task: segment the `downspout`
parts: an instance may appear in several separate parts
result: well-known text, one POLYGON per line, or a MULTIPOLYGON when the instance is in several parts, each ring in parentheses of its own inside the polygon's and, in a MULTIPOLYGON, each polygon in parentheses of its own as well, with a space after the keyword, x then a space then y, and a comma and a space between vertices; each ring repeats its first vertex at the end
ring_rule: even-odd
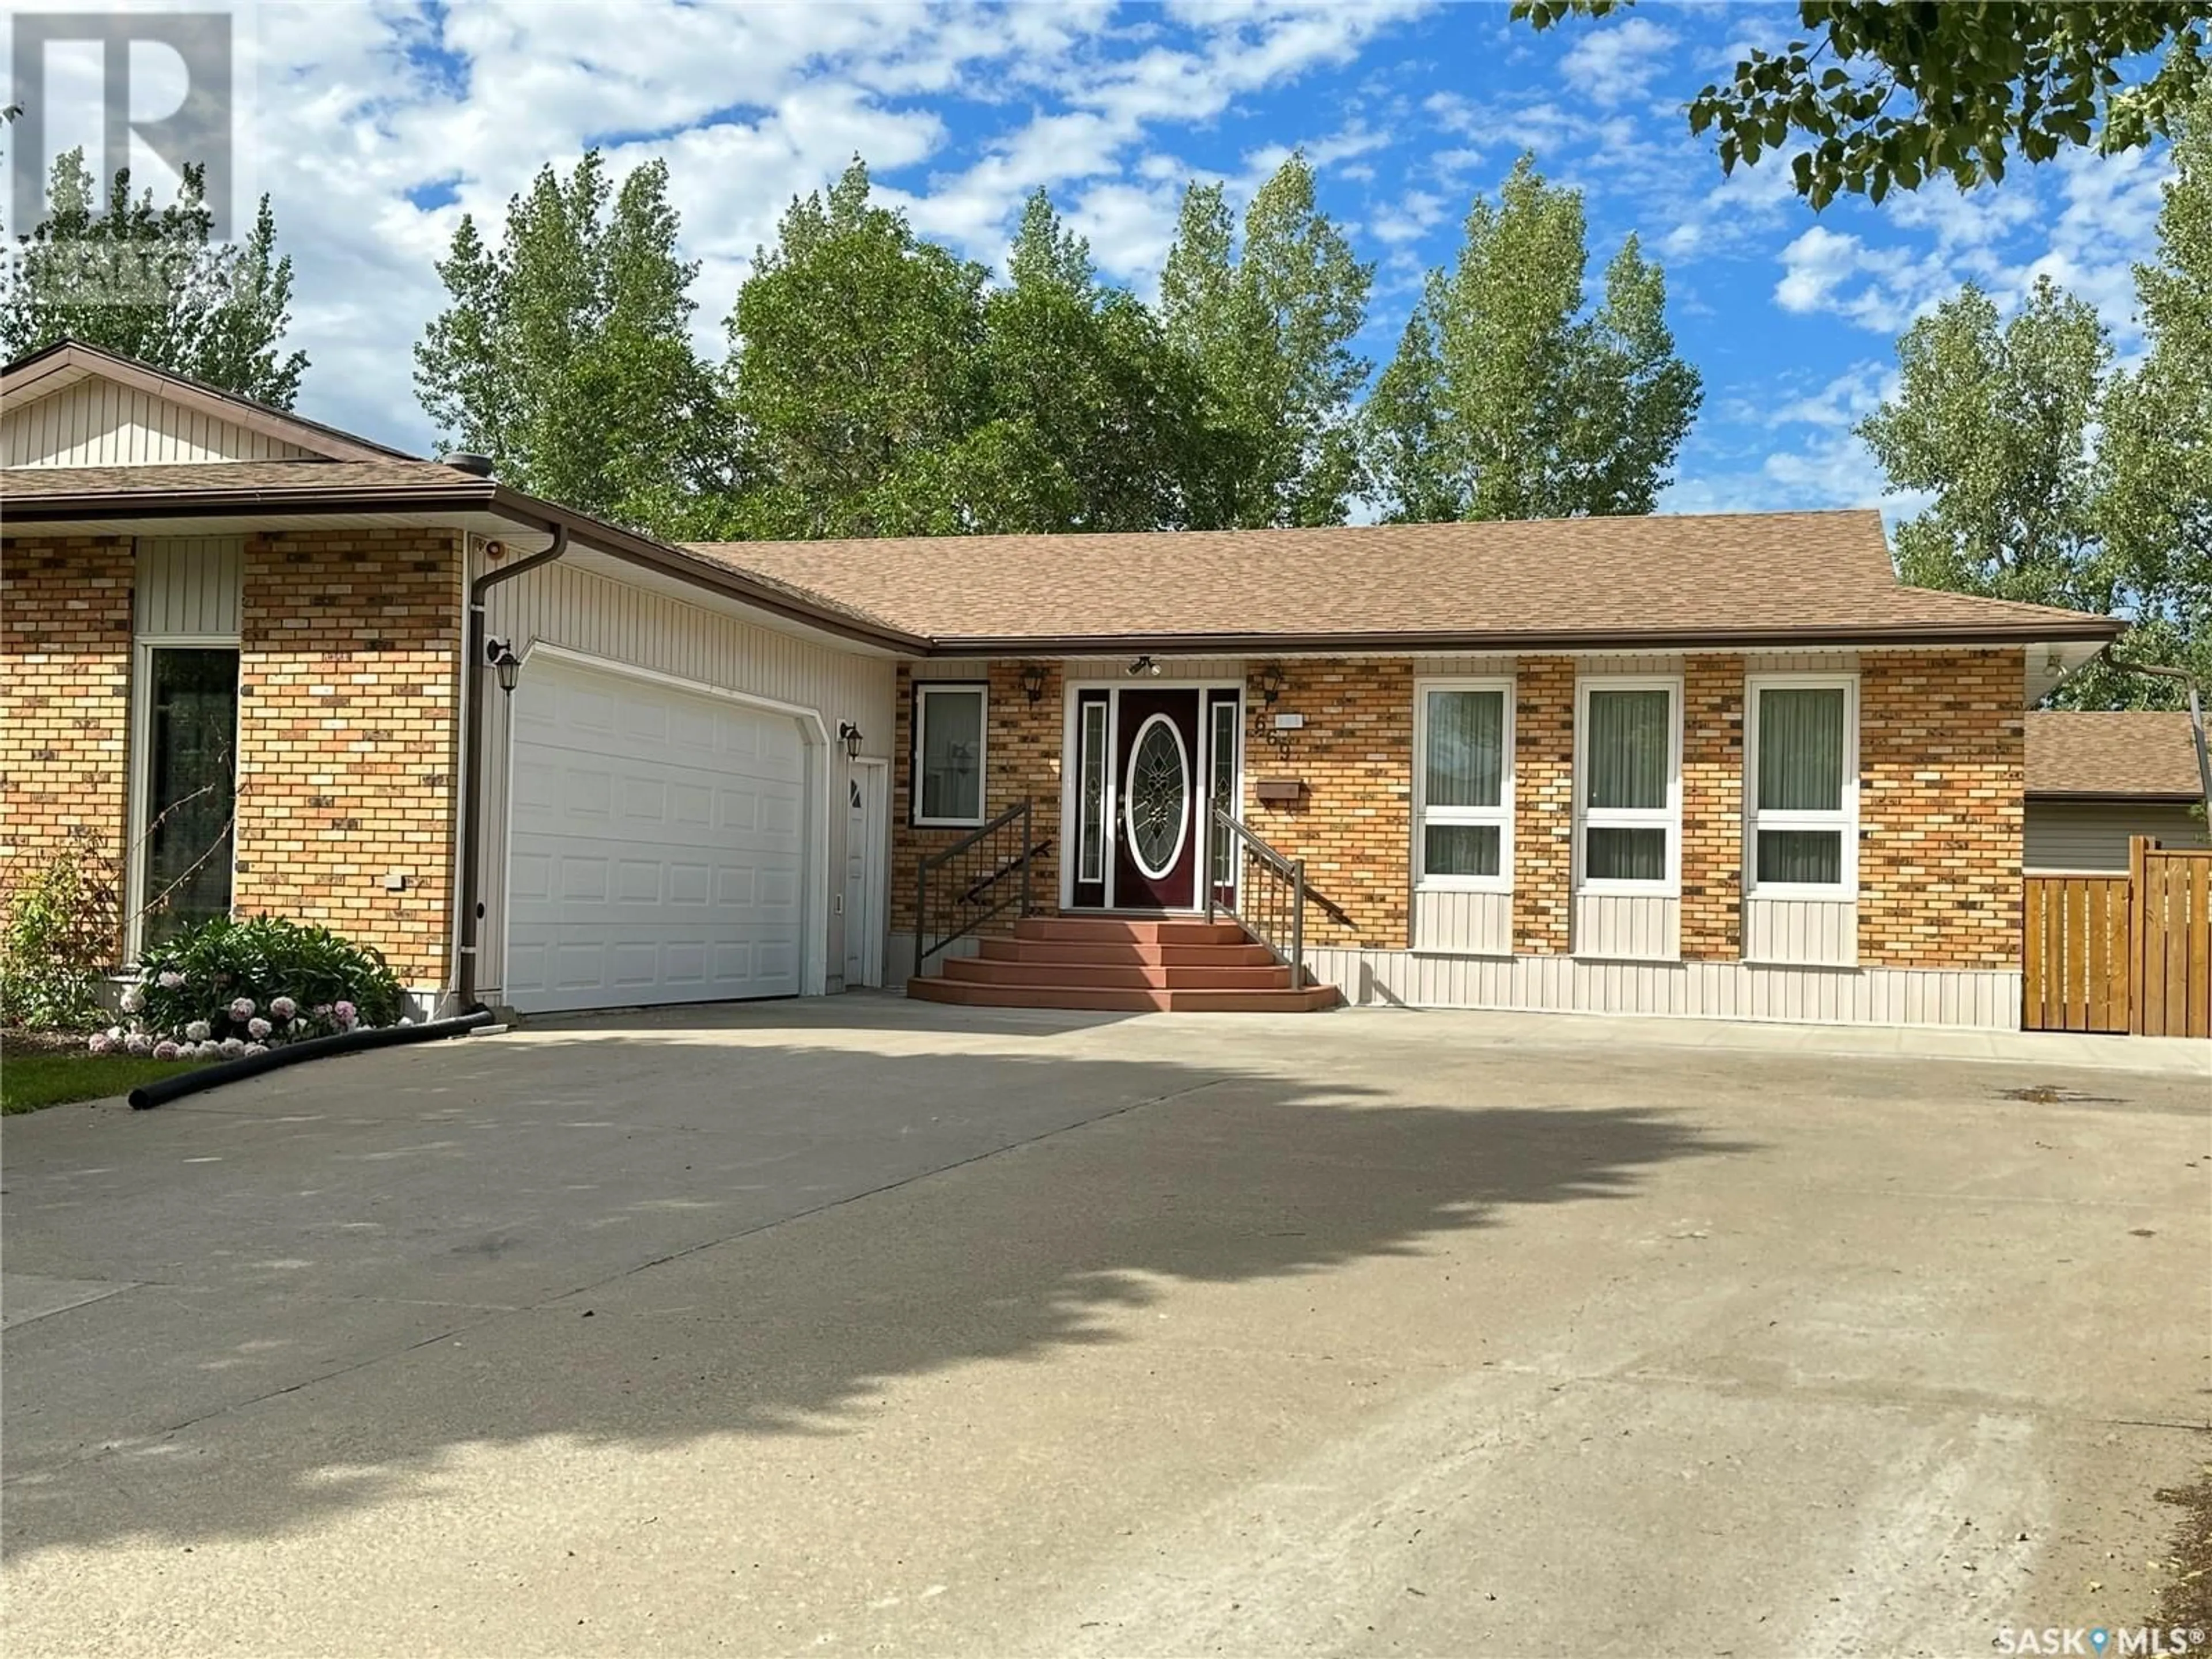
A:
POLYGON ((2192 675, 2181 669, 2123 661, 2107 653, 2107 660, 2114 666, 2130 672, 2180 681, 2187 690, 2194 750, 2198 770, 2202 802, 2207 817, 2208 830, 2212 830, 2212 748, 2209 748, 2205 720, 2197 682, 2192 675))
POLYGON ((474 578, 469 593, 466 655, 477 696, 471 698, 469 724, 464 744, 462 866, 460 886, 461 931, 455 989, 462 1014, 477 1011, 477 954, 483 914, 479 873, 483 810, 483 732, 488 705, 484 677, 488 669, 486 595, 492 587, 560 559, 568 549, 568 531, 565 525, 552 526, 552 542, 545 550, 474 578))

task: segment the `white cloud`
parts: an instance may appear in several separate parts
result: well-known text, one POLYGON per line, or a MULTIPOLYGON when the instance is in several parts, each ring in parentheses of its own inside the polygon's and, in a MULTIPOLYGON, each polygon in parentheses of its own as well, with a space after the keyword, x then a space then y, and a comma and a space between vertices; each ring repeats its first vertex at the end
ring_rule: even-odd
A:
MULTIPOLYGON (((699 259, 697 335, 712 349, 737 285, 792 196, 821 187, 857 152, 904 188, 889 191, 922 231, 995 264, 1023 197, 1039 185, 1053 190, 1108 274, 1143 283, 1158 272, 1188 167, 1162 141, 1224 120, 1239 104, 1352 58, 1425 0, 1322 7, 1297 3, 1190 4, 1182 14, 1131 10, 1107 0, 1055 0, 1054 5, 923 6, 890 0, 702 6, 667 0, 546 5, 514 0, 435 13, 266 0, 254 15, 255 187, 271 193, 282 244, 296 262, 294 339, 314 361, 301 394, 304 412, 417 448, 433 441, 409 384, 409 349, 444 297, 433 271, 463 210, 496 228, 508 200, 544 164, 568 168, 588 144, 602 144, 616 173, 665 157, 688 257, 699 259)), ((1366 166, 1389 136, 1352 118, 1309 141, 1317 165, 1366 166)))
POLYGON ((1632 17, 1613 27, 1586 28, 1561 60, 1563 76, 1575 90, 1603 104, 1617 104, 1641 95, 1666 64, 1679 37, 1672 31, 1641 17, 1632 17))
POLYGON ((1415 240, 1425 235, 1443 219, 1447 205, 1444 198, 1429 191, 1415 190, 1407 191, 1396 204, 1370 216, 1369 228, 1376 238, 1391 246, 1415 240))

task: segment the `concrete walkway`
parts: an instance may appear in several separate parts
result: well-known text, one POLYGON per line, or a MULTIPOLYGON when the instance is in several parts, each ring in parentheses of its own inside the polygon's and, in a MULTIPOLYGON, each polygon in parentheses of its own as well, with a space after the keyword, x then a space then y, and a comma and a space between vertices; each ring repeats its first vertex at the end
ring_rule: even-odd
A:
POLYGON ((1866 1037, 1781 1028, 1364 1011, 1321 1017, 1022 1015, 860 998, 583 1022, 301 1067, 150 1114, 59 1108, 4 1125, 6 1638, 9 1654, 1988 1654, 2001 1628, 2136 1624, 2175 1515, 2149 1496, 2206 1462, 2212 1088, 2193 1054, 2103 1044, 1990 1039, 1981 1054, 1849 1052, 1866 1037))

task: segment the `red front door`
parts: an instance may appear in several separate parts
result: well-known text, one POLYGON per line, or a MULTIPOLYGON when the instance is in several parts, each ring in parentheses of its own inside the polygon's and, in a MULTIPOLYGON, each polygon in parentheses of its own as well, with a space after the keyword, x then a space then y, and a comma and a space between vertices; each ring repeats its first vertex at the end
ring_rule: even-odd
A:
POLYGON ((1199 768, 1200 692, 1195 689, 1127 689, 1120 692, 1115 763, 1118 794, 1114 896, 1117 908, 1191 908, 1195 907, 1202 803, 1199 768))

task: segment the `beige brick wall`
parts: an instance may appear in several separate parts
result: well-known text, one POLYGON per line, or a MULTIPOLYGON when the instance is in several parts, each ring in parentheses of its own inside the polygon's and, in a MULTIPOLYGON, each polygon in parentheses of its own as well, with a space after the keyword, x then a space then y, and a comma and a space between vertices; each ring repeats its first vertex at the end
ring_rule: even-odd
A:
POLYGON ((276 534, 249 538, 245 555, 241 661, 241 769, 234 908, 240 915, 270 913, 324 925, 381 951, 404 983, 434 986, 446 978, 455 823, 462 568, 458 532, 426 529, 276 534), (404 891, 386 891, 385 876, 396 869, 409 878, 404 891))
MULTIPOLYGON (((982 674, 957 676, 958 679, 988 681, 984 816, 994 818, 1028 796, 1033 802, 1032 836, 1052 842, 1054 849, 1032 872, 1033 909, 1047 915, 1057 911, 1064 680, 1060 664, 1049 664, 1042 697, 1032 706, 1021 685, 1022 660, 993 662, 982 674)), ((890 906, 893 932, 910 933, 914 928, 917 870, 921 859, 974 833, 970 828, 918 828, 911 823, 914 682, 908 665, 901 664, 896 676, 891 813, 893 828, 890 906)), ((1011 909, 986 931, 1004 932, 1011 927, 1014 913, 1011 909)))
MULTIPOLYGON (((1409 942, 1413 665, 1407 659, 1364 658, 1285 662, 1285 681, 1275 709, 1304 716, 1284 755, 1261 736, 1247 738, 1244 818, 1254 832, 1288 857, 1304 859, 1310 896, 1306 938, 1310 944, 1401 949, 1409 942), (1261 803, 1255 786, 1266 779, 1296 779, 1307 787, 1296 807, 1261 803)), ((1265 710, 1259 683, 1264 665, 1255 665, 1246 688, 1247 710, 1265 710)))
POLYGON ((1863 965, 1942 969, 2018 969, 2021 959, 2024 653, 2010 648, 1950 653, 1863 652, 1860 685, 1861 806, 1859 951, 1863 965))
POLYGON ((1574 732, 1576 663, 1567 658, 1522 658, 1516 675, 1515 864, 1513 902, 1513 948, 1516 954, 1566 954, 1571 945, 1574 732))
POLYGON ((1744 854, 1742 832, 1746 673, 1741 657, 1692 655, 1685 661, 1682 764, 1682 830, 1680 946, 1683 959, 1724 961, 1741 958, 1744 854))
MULTIPOLYGON (((1868 653, 1863 655, 1860 953, 1865 965, 1948 969, 2018 967, 2022 653, 2014 651, 1868 653)), ((1304 714, 1306 723, 1280 754, 1261 735, 1247 738, 1245 817, 1255 833, 1306 866, 1317 907, 1308 915, 1314 943, 1401 950, 1410 943, 1413 664, 1407 659, 1289 661, 1277 709, 1304 714), (1297 780, 1307 791, 1296 807, 1259 801, 1261 780, 1297 780)), ((1691 654, 1684 664, 1681 952, 1687 960, 1733 961, 1741 957, 1745 661, 1740 656, 1691 654)), ((1522 658, 1516 670, 1514 948, 1517 954, 1564 954, 1571 949, 1575 661, 1565 658, 1522 658)), ((1055 665, 1043 700, 1032 710, 1019 688, 1019 662, 990 667, 989 811, 995 814, 1026 792, 1036 800, 1040 835, 1058 836, 1062 732, 1061 681, 1055 665)), ((895 927, 911 929, 915 869, 923 849, 946 846, 966 832, 908 826, 911 678, 902 668, 898 685, 892 908, 895 927)), ((1057 857, 1037 875, 1036 902, 1048 911, 1057 900, 1057 857)), ((1247 685, 1247 711, 1265 714, 1258 662, 1247 685)))
POLYGON ((0 866, 39 864, 75 836, 94 836, 108 856, 122 858, 126 837, 133 550, 126 538, 61 537, 10 538, 0 550, 0 866))

